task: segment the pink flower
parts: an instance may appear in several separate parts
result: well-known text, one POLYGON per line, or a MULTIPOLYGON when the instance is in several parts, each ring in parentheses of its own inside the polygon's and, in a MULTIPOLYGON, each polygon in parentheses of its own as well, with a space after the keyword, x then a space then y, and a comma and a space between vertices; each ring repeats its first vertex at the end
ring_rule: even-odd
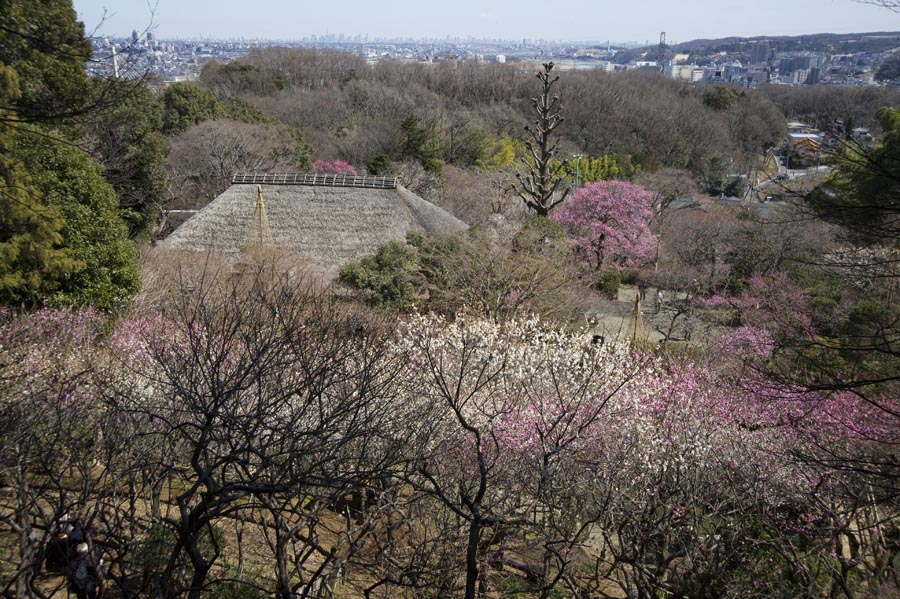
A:
POLYGON ((587 184, 576 192, 570 202, 562 206, 552 215, 552 219, 562 226, 581 260, 595 268, 607 267, 619 270, 643 265, 654 256, 656 243, 649 226, 652 215, 653 194, 640 186, 620 181, 603 181, 587 184))
POLYGON ((314 172, 321 173, 347 174, 354 175, 357 173, 355 168, 347 162, 340 160, 329 161, 319 160, 314 161, 314 172))

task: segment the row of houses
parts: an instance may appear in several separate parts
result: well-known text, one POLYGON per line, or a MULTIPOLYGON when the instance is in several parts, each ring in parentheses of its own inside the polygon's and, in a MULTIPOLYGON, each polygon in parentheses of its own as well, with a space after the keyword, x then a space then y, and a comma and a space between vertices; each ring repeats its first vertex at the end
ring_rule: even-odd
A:
POLYGON ((869 129, 860 127, 846 132, 842 121, 835 121, 832 131, 822 131, 801 122, 788 122, 788 149, 803 161, 818 160, 824 152, 828 152, 838 147, 846 140, 859 144, 866 145, 874 142, 875 138, 869 129))

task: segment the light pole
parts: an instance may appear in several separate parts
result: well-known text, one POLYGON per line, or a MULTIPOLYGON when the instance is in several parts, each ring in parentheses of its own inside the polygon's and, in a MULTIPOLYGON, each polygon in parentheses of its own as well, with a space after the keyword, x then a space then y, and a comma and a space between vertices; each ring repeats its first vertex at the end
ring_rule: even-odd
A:
POLYGON ((578 188, 580 172, 579 170, 580 164, 580 160, 585 155, 581 154, 574 155, 576 162, 576 168, 575 179, 573 185, 572 192, 574 193, 578 188))

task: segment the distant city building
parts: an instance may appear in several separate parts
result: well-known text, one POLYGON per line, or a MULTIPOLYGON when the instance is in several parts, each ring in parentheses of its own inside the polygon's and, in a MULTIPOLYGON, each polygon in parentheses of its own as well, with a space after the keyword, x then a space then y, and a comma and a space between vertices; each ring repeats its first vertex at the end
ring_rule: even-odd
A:
POLYGON ((809 69, 807 77, 804 83, 808 85, 817 85, 820 80, 820 69, 817 67, 813 67, 809 69))
POLYGON ((770 51, 769 41, 760 41, 753 45, 751 52, 750 63, 755 65, 767 63, 769 59, 770 51))
MULTIPOLYGON (((884 85, 873 78, 891 50, 861 48, 855 51, 852 44, 842 46, 852 51, 841 54, 825 54, 820 45, 802 39, 787 46, 793 50, 775 53, 775 48, 784 44, 770 40, 745 40, 725 51, 716 45, 705 48, 693 48, 690 53, 677 53, 674 47, 660 66, 652 49, 638 54, 624 51, 630 44, 623 44, 616 48, 609 43, 592 41, 575 43, 524 39, 508 41, 496 39, 461 38, 433 39, 384 39, 336 33, 326 35, 309 35, 297 41, 278 41, 278 45, 350 52, 365 58, 370 65, 382 60, 417 61, 463 61, 471 59, 538 66, 545 57, 552 57, 561 68, 615 71, 638 70, 658 73, 685 82, 698 79, 697 69, 703 70, 702 83, 724 83, 752 87, 766 83, 794 85, 832 85, 865 86, 884 85)), ((87 64, 92 75, 115 76, 115 66, 111 51, 114 46, 121 60, 129 60, 130 69, 121 76, 134 77, 150 72, 162 81, 172 81, 195 77, 208 61, 230 62, 245 55, 253 48, 261 48, 277 44, 266 40, 169 40, 161 41, 155 33, 134 31, 129 35, 117 38, 96 37, 91 40, 95 55, 106 57, 87 64)))
POLYGON ((496 62, 502 64, 506 63, 506 56, 501 54, 497 55, 496 56, 496 62))
POLYGON ((698 70, 698 66, 694 64, 689 64, 683 65, 674 64, 664 66, 664 73, 668 76, 674 79, 686 81, 692 81, 694 76, 694 71, 698 70))
POLYGON ((810 56, 800 56, 798 57, 782 58, 779 63, 779 72, 783 75, 799 71, 808 70, 810 67, 810 56))
POLYGON ((866 143, 867 142, 873 142, 874 138, 869 129, 865 128, 854 128, 851 132, 851 137, 854 141, 866 143))

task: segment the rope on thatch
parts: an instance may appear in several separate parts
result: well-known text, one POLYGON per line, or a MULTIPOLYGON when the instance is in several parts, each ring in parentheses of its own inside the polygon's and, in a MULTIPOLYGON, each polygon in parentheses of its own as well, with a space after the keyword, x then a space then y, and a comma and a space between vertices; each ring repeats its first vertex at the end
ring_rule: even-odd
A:
POLYGON ((397 177, 391 176, 379 176, 357 175, 325 173, 307 174, 262 174, 246 173, 233 175, 232 184, 300 185, 335 187, 351 187, 375 189, 396 189, 398 184, 397 177))
POLYGON ((247 248, 269 246, 274 245, 272 234, 269 226, 266 206, 263 198, 261 186, 257 185, 257 197, 256 204, 249 230, 244 247, 247 248))

